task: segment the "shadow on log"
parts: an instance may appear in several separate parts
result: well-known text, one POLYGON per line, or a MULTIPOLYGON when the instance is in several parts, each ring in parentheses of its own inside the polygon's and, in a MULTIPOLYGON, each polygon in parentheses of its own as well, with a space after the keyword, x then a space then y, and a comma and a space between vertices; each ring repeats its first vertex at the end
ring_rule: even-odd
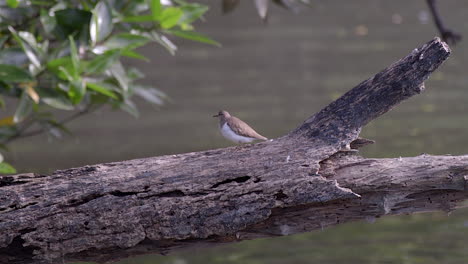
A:
POLYGON ((0 263, 48 263, 77 260, 103 262, 146 253, 166 253, 177 248, 209 243, 220 243, 305 232, 354 220, 375 218, 383 215, 453 209, 459 201, 467 198, 468 156, 423 156, 395 159, 366 159, 358 156, 355 149, 371 142, 358 137, 361 128, 402 101, 424 90, 423 82, 450 54, 450 47, 436 38, 357 86, 283 137, 266 142, 235 148, 229 148, 95 165, 59 171, 47 176, 31 174, 0 177, 0 263))

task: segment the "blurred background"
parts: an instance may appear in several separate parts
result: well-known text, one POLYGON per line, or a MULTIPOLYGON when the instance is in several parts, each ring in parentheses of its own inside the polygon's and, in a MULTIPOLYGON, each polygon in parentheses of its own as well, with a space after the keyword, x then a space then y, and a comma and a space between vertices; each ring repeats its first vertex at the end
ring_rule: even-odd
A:
MULTIPOLYGON (((125 63, 139 66, 147 76, 143 82, 155 86, 169 95, 172 101, 160 108, 138 101, 141 114, 137 119, 123 112, 104 109, 71 123, 69 128, 75 135, 59 140, 49 140, 45 135, 19 140, 11 144, 7 159, 21 172, 51 173, 53 170, 105 162, 219 148, 233 145, 219 135, 216 119, 210 117, 221 109, 227 110, 250 124, 260 133, 270 138, 281 136, 293 129, 311 115, 362 81, 370 77, 438 34, 425 1, 340 0, 312 1, 312 8, 303 8, 298 15, 271 5, 268 24, 262 23, 251 1, 243 1, 233 13, 222 15, 219 1, 198 1, 212 5, 204 23, 198 24, 196 29, 222 43, 222 48, 176 39, 179 49, 176 56, 172 56, 159 46, 149 44, 141 50, 153 63, 129 60, 125 63)), ((466 245, 468 241, 468 210, 462 208, 449 216, 446 212, 393 217, 343 225, 320 231, 286 237, 249 241, 217 247, 176 252, 168 256, 145 256, 118 262, 122 264, 165 263, 182 264, 191 263, 466 263, 468 256, 466 245)), ((424 153, 438 155, 451 154, 468 154, 468 2, 460 0, 439 1, 440 12, 448 26, 466 37, 453 50, 452 57, 426 81, 426 92, 406 101, 390 112, 366 126, 361 135, 378 142, 360 151, 367 157, 389 157, 412 156, 424 153)))

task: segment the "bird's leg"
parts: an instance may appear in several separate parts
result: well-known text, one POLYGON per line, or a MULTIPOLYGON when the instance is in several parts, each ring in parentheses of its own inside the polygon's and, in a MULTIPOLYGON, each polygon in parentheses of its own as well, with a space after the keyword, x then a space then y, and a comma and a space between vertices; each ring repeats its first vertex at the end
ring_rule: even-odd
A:
POLYGON ((461 35, 451 30, 446 28, 441 18, 437 9, 436 2, 436 0, 426 0, 434 20, 435 24, 439 31, 443 40, 448 43, 452 45, 453 44, 454 45, 463 38, 461 35))

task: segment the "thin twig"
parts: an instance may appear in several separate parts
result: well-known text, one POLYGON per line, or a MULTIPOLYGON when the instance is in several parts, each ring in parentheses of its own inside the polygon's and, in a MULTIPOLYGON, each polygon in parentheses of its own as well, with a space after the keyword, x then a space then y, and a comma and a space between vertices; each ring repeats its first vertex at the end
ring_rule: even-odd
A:
POLYGON ((461 35, 449 29, 445 26, 439 13, 438 9, 436 5, 436 0, 426 0, 430 10, 436 26, 440 33, 443 40, 448 43, 454 45, 463 38, 461 35))
MULTIPOLYGON (((45 132, 45 129, 40 129, 34 130, 30 132, 25 132, 33 123, 34 122, 30 122, 30 123, 26 125, 19 131, 12 136, 1 143, 2 144, 7 144, 20 138, 23 138, 35 136, 45 132)), ((59 122, 59 125, 65 125, 65 124, 74 120, 84 115, 92 112, 95 111, 101 107, 101 105, 98 106, 93 108, 90 106, 65 118, 59 122)))

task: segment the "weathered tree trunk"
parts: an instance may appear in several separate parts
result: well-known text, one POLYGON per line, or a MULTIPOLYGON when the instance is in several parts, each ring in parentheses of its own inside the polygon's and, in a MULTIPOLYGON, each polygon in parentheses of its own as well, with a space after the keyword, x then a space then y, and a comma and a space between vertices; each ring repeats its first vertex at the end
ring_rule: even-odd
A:
POLYGON ((144 253, 165 253, 175 248, 203 243, 217 243, 304 232, 353 220, 378 217, 382 215, 437 210, 450 210, 456 206, 456 202, 467 198, 468 156, 423 156, 395 159, 364 159, 346 147, 356 148, 367 142, 357 139, 362 127, 403 100, 422 91, 424 80, 451 54, 447 45, 436 38, 350 91, 285 136, 266 142, 235 148, 230 148, 102 164, 60 171, 48 176, 30 174, 0 177, 0 263, 41 263, 76 260, 107 261, 144 253))

